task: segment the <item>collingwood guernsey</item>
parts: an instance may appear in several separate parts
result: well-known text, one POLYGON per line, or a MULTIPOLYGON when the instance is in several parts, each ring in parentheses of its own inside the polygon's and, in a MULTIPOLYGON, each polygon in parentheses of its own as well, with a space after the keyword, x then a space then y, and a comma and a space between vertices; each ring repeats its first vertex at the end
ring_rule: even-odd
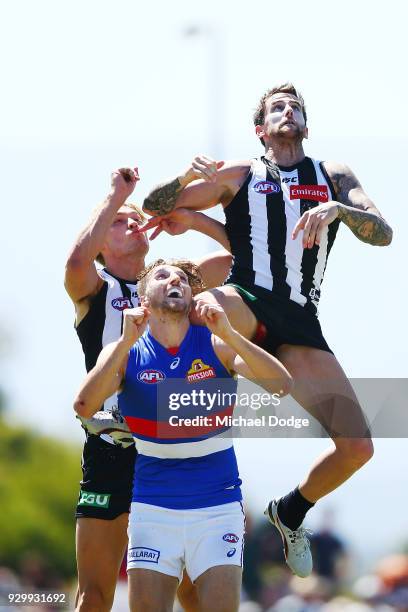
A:
MULTIPOLYGON (((138 306, 138 299, 136 289, 136 285, 115 277, 104 269, 98 269, 97 273, 105 281, 100 290, 92 300, 89 311, 76 327, 76 331, 82 346, 85 358, 86 368, 88 372, 93 368, 102 349, 108 344, 117 340, 122 333, 123 315, 123 309, 138 306)), ((116 393, 107 399, 101 409, 110 413, 118 411, 118 401, 116 393)), ((111 436, 102 433, 101 437, 106 441, 113 443, 111 436)))
POLYGON ((314 245, 312 249, 303 249, 301 231, 294 241, 291 234, 297 222, 304 212, 323 203, 335 199, 334 188, 321 162, 307 157, 293 167, 279 167, 262 157, 253 161, 247 178, 231 202, 225 209, 227 234, 231 245, 234 261, 228 283, 235 283, 261 297, 293 301, 316 314, 320 296, 320 289, 328 257, 340 223, 337 219, 324 229, 320 245, 314 245))

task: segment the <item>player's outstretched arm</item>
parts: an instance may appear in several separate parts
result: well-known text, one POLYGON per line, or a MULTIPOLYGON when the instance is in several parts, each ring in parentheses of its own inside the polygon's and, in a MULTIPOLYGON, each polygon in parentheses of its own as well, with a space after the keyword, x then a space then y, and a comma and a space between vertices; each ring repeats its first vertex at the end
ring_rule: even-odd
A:
POLYGON ((238 373, 248 379, 253 380, 264 387, 268 392, 278 394, 282 397, 290 392, 292 388, 292 377, 281 362, 271 355, 245 338, 231 327, 227 316, 221 306, 198 300, 197 305, 200 315, 213 335, 214 350, 221 361, 229 371, 238 373))
POLYGON ((68 293, 74 303, 78 303, 85 298, 90 296, 97 291, 100 280, 93 262, 102 249, 109 229, 118 210, 125 202, 134 189, 139 177, 136 169, 123 168, 111 173, 111 190, 105 199, 94 211, 91 218, 77 238, 67 259, 65 271, 65 286, 68 293))
POLYGON ((350 168, 346 165, 333 162, 325 162, 326 169, 334 185, 336 191, 337 199, 340 203, 338 207, 338 217, 361 241, 378 246, 385 246, 391 244, 393 232, 391 228, 374 204, 366 194, 357 178, 350 168))
POLYGON ((219 243, 230 252, 230 244, 226 233, 224 224, 212 218, 207 215, 190 209, 182 208, 177 208, 170 213, 165 215, 150 218, 139 230, 144 232, 154 228, 154 230, 149 237, 150 241, 155 239, 163 231, 173 236, 182 234, 189 230, 194 230, 206 235, 219 243))
POLYGON ((74 403, 74 409, 80 417, 91 418, 100 408, 104 401, 120 388, 124 378, 130 349, 145 330, 149 315, 148 308, 141 306, 136 308, 124 310, 124 322, 122 334, 118 341, 109 344, 102 350, 94 367, 87 375, 81 386, 74 403))
POLYGON ((230 162, 226 164, 222 161, 217 162, 203 155, 196 157, 186 171, 175 178, 161 183, 150 192, 143 204, 143 210, 152 216, 160 216, 168 214, 176 208, 190 208, 196 210, 203 210, 219 204, 227 205, 232 199, 239 187, 243 177, 248 173, 250 162, 230 162))

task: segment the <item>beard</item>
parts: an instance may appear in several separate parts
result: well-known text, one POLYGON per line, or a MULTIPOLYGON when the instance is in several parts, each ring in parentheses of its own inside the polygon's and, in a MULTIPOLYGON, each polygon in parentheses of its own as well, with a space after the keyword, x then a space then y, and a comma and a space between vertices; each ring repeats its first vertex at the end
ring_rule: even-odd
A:
MULTIPOLYGON (((296 142, 301 142, 304 138, 304 128, 292 123, 290 131, 283 131, 280 127, 276 135, 278 139, 279 138, 283 140, 290 140, 296 142)), ((283 129, 286 126, 282 126, 283 129)))
POLYGON ((168 314, 173 313, 171 314, 185 315, 189 313, 190 307, 185 301, 181 300, 175 300, 171 298, 166 298, 161 304, 159 308, 163 313, 168 314))
POLYGON ((165 297, 164 299, 160 298, 150 295, 148 295, 149 302, 149 306, 153 309, 159 311, 166 316, 171 315, 175 315, 178 319, 188 314, 190 309, 191 304, 186 303, 186 301, 182 299, 177 299, 165 297))

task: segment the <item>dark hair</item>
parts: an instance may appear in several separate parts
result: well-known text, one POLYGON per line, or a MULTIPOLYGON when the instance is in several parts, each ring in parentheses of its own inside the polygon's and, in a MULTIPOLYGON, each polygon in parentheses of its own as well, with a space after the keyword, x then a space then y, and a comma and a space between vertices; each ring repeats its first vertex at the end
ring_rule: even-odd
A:
MULTIPOLYGON (((273 95, 277 93, 285 93, 290 94, 296 97, 299 102, 301 106, 303 115, 306 123, 307 121, 307 115, 304 100, 300 92, 295 87, 291 82, 288 82, 283 84, 276 86, 264 93, 264 94, 259 101, 254 113, 253 117, 254 125, 263 125, 265 118, 265 113, 266 101, 273 95)), ((263 139, 260 138, 262 144, 265 144, 263 139)))
MULTIPOLYGON (((135 204, 134 203, 126 202, 126 203, 122 205, 124 206, 131 209, 132 211, 136 212, 139 219, 141 223, 145 222, 147 218, 141 208, 135 204)), ((105 261, 103 256, 101 252, 95 258, 97 262, 104 266, 105 265, 105 261)))
POLYGON ((137 291, 139 296, 145 296, 149 277, 151 272, 156 268, 162 265, 169 265, 180 268, 187 276, 189 284, 192 290, 193 295, 202 292, 205 288, 200 270, 197 265, 189 260, 183 259, 158 259, 150 264, 142 270, 138 276, 138 280, 137 291))

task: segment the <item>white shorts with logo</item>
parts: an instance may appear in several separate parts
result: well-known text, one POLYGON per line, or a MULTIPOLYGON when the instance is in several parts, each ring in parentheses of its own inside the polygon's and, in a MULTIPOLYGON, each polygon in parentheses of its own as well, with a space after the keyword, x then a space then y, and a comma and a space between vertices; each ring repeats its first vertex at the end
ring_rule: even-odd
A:
POLYGON ((127 570, 139 568, 148 569, 176 577, 181 581, 184 567, 193 582, 209 568, 222 565, 233 565, 242 566, 245 526, 245 518, 241 501, 216 506, 189 510, 175 510, 132 501, 128 531, 129 541, 127 563, 127 570))

